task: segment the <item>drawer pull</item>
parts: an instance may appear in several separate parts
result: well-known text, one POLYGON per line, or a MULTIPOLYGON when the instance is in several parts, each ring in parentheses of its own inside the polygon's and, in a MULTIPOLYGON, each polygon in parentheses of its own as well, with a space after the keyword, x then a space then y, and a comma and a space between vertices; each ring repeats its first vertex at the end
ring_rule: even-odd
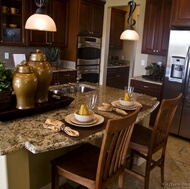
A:
POLYGON ((148 88, 148 86, 143 86, 144 88, 148 88))
POLYGON ((67 74, 63 76, 68 77, 71 75, 67 74))

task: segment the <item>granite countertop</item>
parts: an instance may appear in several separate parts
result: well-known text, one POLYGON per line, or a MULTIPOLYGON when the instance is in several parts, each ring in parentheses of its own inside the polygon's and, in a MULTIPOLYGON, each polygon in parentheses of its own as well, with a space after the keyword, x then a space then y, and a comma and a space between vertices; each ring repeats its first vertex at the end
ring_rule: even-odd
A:
MULTIPOLYGON (((51 118, 59 120, 64 120, 65 116, 70 114, 80 107, 81 104, 84 103, 84 98, 86 93, 78 93, 70 95, 76 99, 67 107, 64 107, 59 109, 38 114, 29 117, 21 118, 13 120, 0 123, 0 155, 4 155, 13 152, 17 151, 24 148, 35 154, 62 148, 85 142, 98 138, 102 137, 103 131, 98 132, 87 137, 79 140, 74 140, 58 132, 54 132, 50 130, 44 129, 42 125, 46 120, 47 118, 51 118)), ((121 90, 104 86, 100 86, 95 84, 90 83, 90 85, 95 85, 98 89, 87 93, 98 93, 98 98, 97 105, 101 105, 102 102, 111 102, 118 99, 123 95, 123 90, 121 90)), ((139 113, 137 120, 137 122, 141 121, 148 115, 158 106, 159 102, 152 99, 152 97, 145 95, 134 93, 134 99, 143 104, 150 105, 153 107, 151 108, 139 113)), ((111 118, 116 118, 120 116, 111 112, 105 112, 99 111, 95 108, 95 113, 111 118)), ((56 88, 62 86, 55 86, 56 88)))
POLYGON ((137 76, 130 79, 137 80, 149 83, 160 85, 164 84, 163 83, 162 81, 156 81, 150 80, 146 78, 144 78, 141 76, 137 76))

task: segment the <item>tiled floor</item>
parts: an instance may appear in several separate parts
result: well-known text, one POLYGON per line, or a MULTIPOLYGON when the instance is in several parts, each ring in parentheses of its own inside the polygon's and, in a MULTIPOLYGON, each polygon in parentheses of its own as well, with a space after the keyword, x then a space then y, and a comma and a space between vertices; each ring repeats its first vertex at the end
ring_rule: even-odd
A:
MULTIPOLYGON (((166 154, 165 169, 165 185, 164 189, 183 189, 190 188, 190 142, 189 140, 185 140, 175 136, 171 135, 172 136, 169 136, 166 154)), ((125 177, 124 189, 143 189, 143 183, 137 179, 130 175, 126 174, 125 177)), ((152 170, 150 178, 150 182, 149 189, 162 189, 164 188, 159 185, 161 184, 160 177, 160 168, 156 168, 152 170)), ((106 189, 117 189, 117 184, 115 183, 110 186, 106 189)), ((135 168, 142 171, 144 170, 145 163, 144 163, 140 166, 135 168)), ((65 187, 63 188, 72 189, 69 187, 65 187)))
MULTIPOLYGON (((166 154, 165 167, 165 185, 164 189, 175 189, 190 188, 190 142, 189 140, 185 140, 175 136, 170 135, 172 136, 169 136, 166 154)), ((152 170, 150 178, 150 183, 149 188, 152 189, 160 189, 164 188, 159 185, 161 184, 160 177, 160 168, 156 168, 152 170)), ((137 179, 131 176, 126 174, 125 176, 125 180, 124 189, 143 189, 143 183, 137 179)), ((107 188, 109 189, 116 189, 118 185, 114 184, 111 186, 107 188)), ((144 170, 145 163, 144 163, 137 169, 144 170)))

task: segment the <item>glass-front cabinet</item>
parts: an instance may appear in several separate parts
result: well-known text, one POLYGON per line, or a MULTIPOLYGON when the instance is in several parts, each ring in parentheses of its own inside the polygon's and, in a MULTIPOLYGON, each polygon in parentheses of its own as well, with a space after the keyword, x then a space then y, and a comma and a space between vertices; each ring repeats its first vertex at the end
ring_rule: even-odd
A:
POLYGON ((1 26, 1 37, 0 42, 3 46, 4 44, 9 45, 24 45, 24 39, 25 41, 24 34, 24 25, 25 19, 24 21, 25 16, 24 14, 25 0, 0 0, 1 12, 0 22, 1 26))

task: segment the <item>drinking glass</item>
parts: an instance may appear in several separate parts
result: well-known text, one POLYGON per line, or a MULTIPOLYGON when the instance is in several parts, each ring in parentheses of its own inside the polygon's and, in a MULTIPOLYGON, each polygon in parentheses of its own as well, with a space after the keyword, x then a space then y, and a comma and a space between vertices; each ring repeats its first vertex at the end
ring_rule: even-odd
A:
POLYGON ((87 94, 89 95, 85 95, 85 101, 86 107, 90 110, 94 109, 96 104, 97 98, 97 94, 87 94))
POLYGON ((132 97, 134 89, 134 87, 130 86, 126 86, 124 87, 125 93, 128 92, 129 96, 132 97))

